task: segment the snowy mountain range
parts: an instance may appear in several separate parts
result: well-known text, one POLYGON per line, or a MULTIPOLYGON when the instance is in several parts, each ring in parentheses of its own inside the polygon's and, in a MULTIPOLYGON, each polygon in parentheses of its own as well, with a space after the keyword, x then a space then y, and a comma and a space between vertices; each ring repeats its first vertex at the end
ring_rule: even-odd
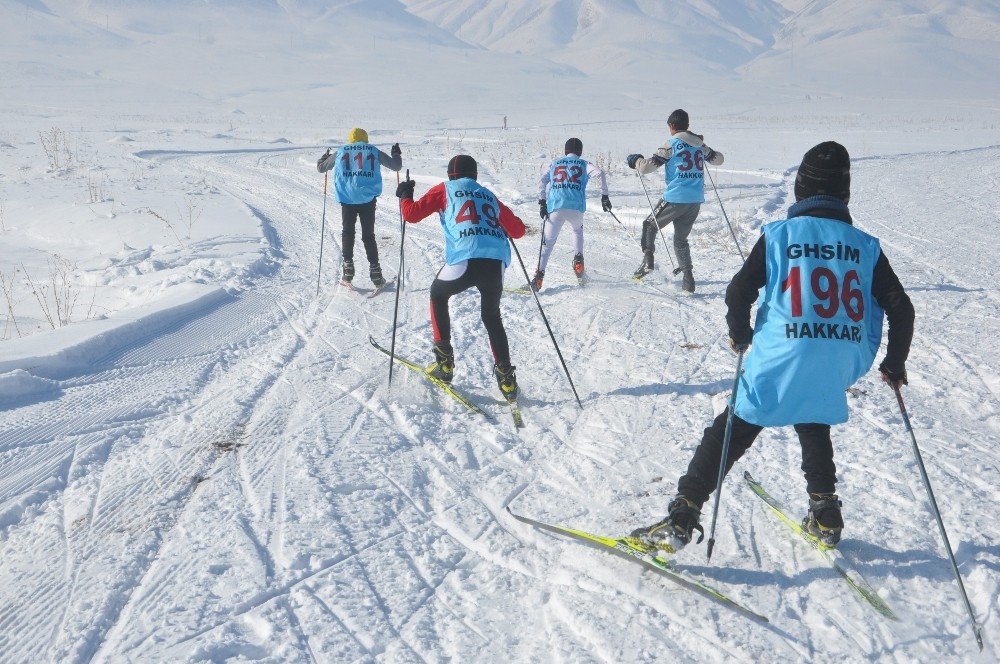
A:
POLYGON ((444 94, 454 83, 428 73, 456 72, 480 103, 530 103, 534 95, 550 92, 574 96, 584 75, 591 78, 591 88, 643 97, 671 96, 677 84, 707 91, 736 82, 752 98, 764 85, 770 91, 808 88, 815 94, 859 93, 924 98, 961 93, 980 99, 995 96, 1000 68, 1000 4, 986 0, 913 0, 906 2, 767 0, 514 0, 254 0, 250 1, 6 0, 0 4, 3 70, 21 76, 34 70, 40 80, 77 79, 79 73, 101 85, 113 81, 170 88, 216 99, 260 96, 262 90, 320 89, 346 91, 342 84, 363 70, 365 78, 395 85, 404 94, 444 94), (255 76, 249 81, 244 74, 249 64, 255 76))

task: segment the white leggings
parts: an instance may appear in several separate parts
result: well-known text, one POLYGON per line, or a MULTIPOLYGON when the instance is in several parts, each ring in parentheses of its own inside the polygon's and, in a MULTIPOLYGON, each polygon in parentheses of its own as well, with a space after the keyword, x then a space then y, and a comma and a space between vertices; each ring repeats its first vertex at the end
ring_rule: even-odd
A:
POLYGON ((563 208, 550 212, 545 227, 544 240, 538 269, 544 272, 557 238, 564 223, 569 222, 575 234, 575 253, 582 254, 584 247, 583 222, 583 213, 577 210, 563 208))

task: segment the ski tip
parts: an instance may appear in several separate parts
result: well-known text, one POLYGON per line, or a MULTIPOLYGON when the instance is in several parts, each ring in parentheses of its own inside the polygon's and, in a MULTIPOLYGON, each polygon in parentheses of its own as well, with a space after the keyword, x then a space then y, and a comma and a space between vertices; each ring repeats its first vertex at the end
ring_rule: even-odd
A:
POLYGON ((751 481, 755 481, 752 475, 746 470, 744 470, 743 476, 745 480, 751 481))

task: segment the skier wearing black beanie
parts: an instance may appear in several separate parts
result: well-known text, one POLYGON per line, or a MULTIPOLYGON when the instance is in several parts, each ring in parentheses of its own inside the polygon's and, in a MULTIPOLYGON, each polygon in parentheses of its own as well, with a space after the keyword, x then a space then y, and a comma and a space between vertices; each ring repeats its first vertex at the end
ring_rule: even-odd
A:
MULTIPOLYGON (((914 308, 876 238, 854 227, 847 205, 850 198, 850 160, 847 150, 836 142, 824 142, 810 149, 803 158, 795 180, 796 203, 788 210, 788 218, 764 225, 762 235, 726 290, 727 320, 731 348, 747 354, 735 399, 727 470, 747 451, 764 427, 794 425, 800 441, 808 499, 803 528, 828 546, 836 546, 844 525, 839 499, 830 425, 848 421, 846 390, 872 366, 882 337, 883 310, 889 323, 887 352, 879 368, 883 380, 894 388, 908 383, 905 368, 914 329, 914 308), (750 326, 750 313, 761 288, 765 289, 757 311, 755 327, 750 326)), ((715 489, 729 412, 729 407, 707 429, 678 485, 678 493, 667 507, 668 515, 655 524, 632 533, 657 548, 675 551, 690 542, 695 530, 700 530, 700 509, 715 489)))
POLYGON ((575 234, 575 252, 572 266, 579 283, 584 283, 584 237, 583 228, 584 214, 587 208, 586 191, 590 178, 596 177, 600 180, 602 209, 609 212, 612 208, 605 171, 597 165, 582 159, 583 145, 581 139, 573 137, 567 140, 564 147, 565 154, 544 166, 539 181, 539 213, 543 221, 543 237, 537 269, 531 283, 535 291, 541 290, 547 264, 561 229, 565 223, 569 223, 575 234))
POLYGON ((494 375, 501 393, 510 402, 516 402, 518 391, 515 368, 511 363, 509 342, 502 320, 500 307, 504 272, 511 259, 510 240, 525 236, 525 227, 522 221, 488 189, 477 182, 478 166, 473 156, 461 154, 453 157, 447 165, 448 181, 435 185, 418 200, 414 200, 415 181, 407 180, 397 185, 401 214, 406 222, 415 223, 438 212, 445 239, 445 263, 430 286, 431 325, 434 337, 433 351, 435 360, 427 369, 428 375, 450 385, 455 373, 455 354, 451 341, 450 298, 472 288, 478 289, 481 301, 481 318, 487 333, 494 359, 494 375))

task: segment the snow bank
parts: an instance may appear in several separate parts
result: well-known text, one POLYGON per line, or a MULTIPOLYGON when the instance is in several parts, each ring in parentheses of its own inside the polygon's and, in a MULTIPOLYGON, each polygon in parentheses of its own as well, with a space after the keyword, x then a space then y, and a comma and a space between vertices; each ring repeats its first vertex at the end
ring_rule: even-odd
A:
POLYGON ((43 396, 57 397, 60 391, 57 384, 50 380, 34 376, 26 371, 19 369, 6 373, 0 374, 0 404, 12 402, 19 402, 43 396))
MULTIPOLYGON (((138 342, 144 338, 169 326, 180 323, 229 298, 228 293, 220 287, 191 284, 182 284, 172 288, 170 294, 149 304, 118 312, 106 319, 85 321, 48 332, 6 342, 0 346, 0 375, 29 370, 35 374, 62 375, 90 367, 98 360, 113 351, 138 342)), ((3 382, 0 382, 0 401, 4 397, 3 382)), ((21 378, 12 389, 25 385, 21 378)))

